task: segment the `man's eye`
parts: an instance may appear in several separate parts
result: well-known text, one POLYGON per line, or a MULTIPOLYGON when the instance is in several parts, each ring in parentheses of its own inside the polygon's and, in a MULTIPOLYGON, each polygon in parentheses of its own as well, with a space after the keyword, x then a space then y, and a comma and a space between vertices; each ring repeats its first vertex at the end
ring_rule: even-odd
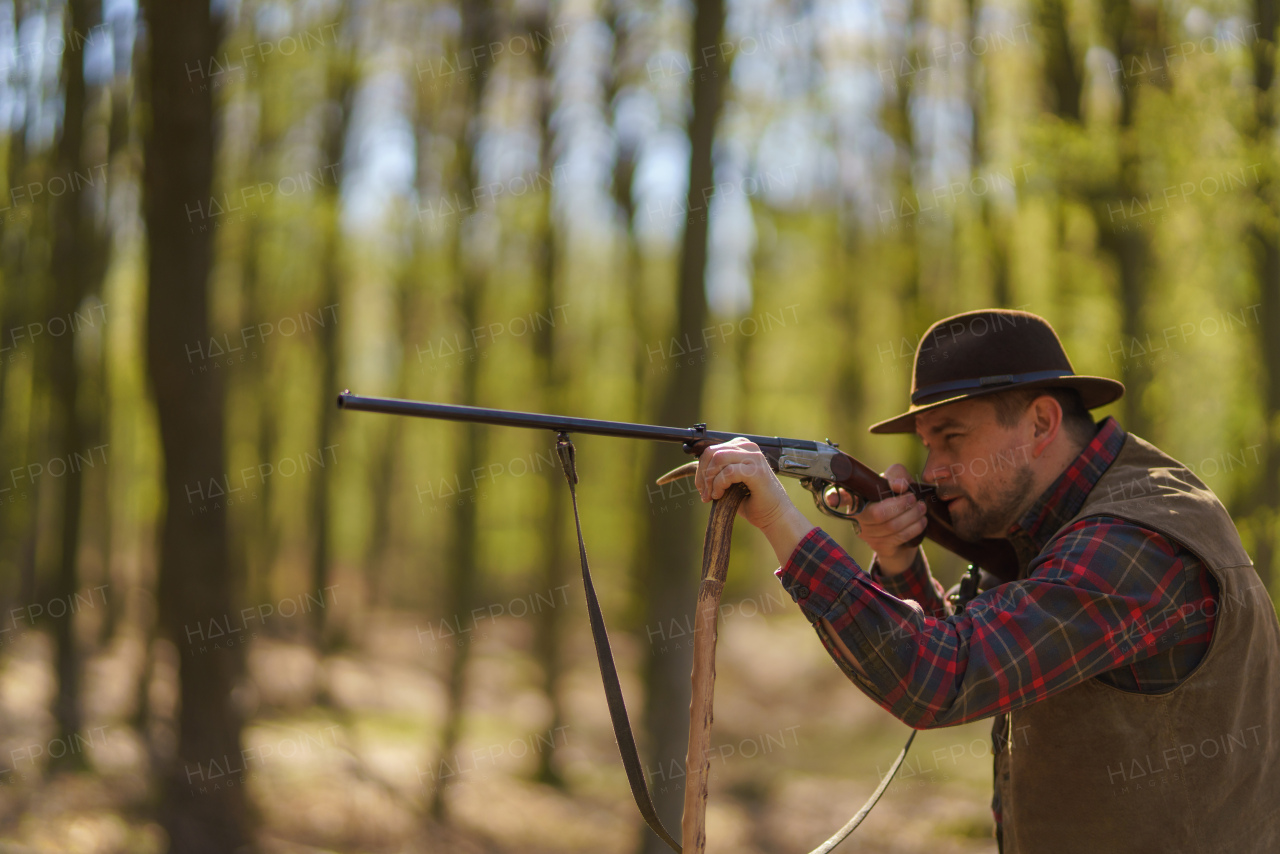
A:
POLYGON ((956 438, 961 436, 962 434, 954 432, 950 433, 944 434, 944 440, 949 442, 956 438))

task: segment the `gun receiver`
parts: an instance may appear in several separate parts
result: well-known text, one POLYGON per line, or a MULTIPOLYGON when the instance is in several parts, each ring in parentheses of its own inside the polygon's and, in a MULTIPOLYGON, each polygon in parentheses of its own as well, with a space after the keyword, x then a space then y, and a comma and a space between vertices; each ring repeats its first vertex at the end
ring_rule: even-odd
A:
MULTIPOLYGON (((886 479, 869 467, 827 442, 708 430, 705 424, 681 428, 388 398, 358 396, 346 391, 338 395, 337 406, 344 409, 531 429, 547 429, 559 434, 575 433, 681 443, 684 451, 698 457, 706 448, 741 436, 758 445, 776 474, 797 479, 814 497, 815 505, 823 514, 849 520, 869 504, 895 495, 886 479), (832 507, 827 498, 838 488, 843 488, 854 500, 848 512, 832 507)), ((945 504, 937 500, 933 485, 914 483, 908 489, 927 503, 928 519, 926 530, 910 544, 915 546, 926 537, 1007 582, 1017 577, 1017 562, 1011 547, 1006 540, 987 539, 976 543, 963 540, 953 529, 945 504)), ((693 463, 663 476, 661 483, 693 473, 693 463)))

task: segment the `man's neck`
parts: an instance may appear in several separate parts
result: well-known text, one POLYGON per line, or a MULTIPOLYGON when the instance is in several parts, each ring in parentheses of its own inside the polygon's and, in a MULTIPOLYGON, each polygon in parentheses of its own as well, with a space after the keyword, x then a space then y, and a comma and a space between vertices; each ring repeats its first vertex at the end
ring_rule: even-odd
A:
POLYGON ((1088 441, 1081 442, 1064 432, 1059 437, 1032 466, 1033 479, 1030 493, 1009 522, 1005 530, 1023 519, 1028 512, 1058 480, 1067 469, 1075 462, 1088 446, 1088 441))

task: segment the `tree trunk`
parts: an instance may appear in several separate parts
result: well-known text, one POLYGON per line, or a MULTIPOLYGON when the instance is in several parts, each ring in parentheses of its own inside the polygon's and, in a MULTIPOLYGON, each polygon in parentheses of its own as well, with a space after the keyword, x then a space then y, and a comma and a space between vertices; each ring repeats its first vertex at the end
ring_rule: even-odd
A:
MULTIPOLYGON (((23 227, 0 219, 0 261, 3 265, 3 278, 0 283, 0 335, 5 336, 0 345, 16 351, 16 347, 11 330, 25 326, 27 319, 25 296, 30 289, 23 288, 20 276, 22 254, 26 242, 15 232, 23 227)), ((0 517, 0 604, 8 614, 10 604, 21 596, 21 591, 11 584, 11 580, 21 583, 20 553, 22 536, 19 532, 30 529, 22 524, 27 511, 25 505, 20 511, 15 501, 0 517)), ((4 411, 2 404, 6 401, 13 367, 19 354, 13 351, 0 358, 0 472, 10 472, 15 465, 25 464, 25 459, 13 438, 17 436, 13 413, 4 411)), ((5 184, 7 191, 19 183, 26 165, 26 113, 21 124, 9 130, 5 142, 6 169, 5 184)), ((12 26, 16 33, 21 22, 23 3, 19 0, 12 5, 12 26)), ((14 489, 11 477, 8 489, 14 489)))
MULTIPOLYGON (((534 347, 539 366, 545 412, 565 412, 563 369, 557 358, 557 340, 555 320, 558 251, 552 188, 555 163, 554 140, 551 124, 554 87, 548 46, 533 53, 539 84, 538 120, 540 173, 548 182, 541 198, 541 232, 538 242, 536 267, 538 272, 539 303, 534 310, 550 310, 552 323, 541 325, 534 333, 534 347)), ((554 606, 540 610, 535 627, 535 653, 542 668, 543 689, 551 709, 549 729, 556 731, 564 722, 564 710, 558 687, 564 669, 561 648, 563 609, 554 606)), ((565 559, 569 551, 566 545, 567 489, 560 479, 551 477, 542 526, 547 547, 543 555, 541 577, 552 596, 566 585, 565 559)), ((538 751, 538 765, 535 776, 538 781, 560 787, 564 785, 555 750, 538 751)), ((531 20, 528 32, 552 34, 551 1, 545 0, 538 15, 531 20)))
MULTIPOLYGON (((272 512, 276 478, 260 478, 256 486, 256 512, 248 514, 242 532, 233 544, 239 561, 246 569, 245 586, 251 603, 265 603, 273 600, 271 582, 272 572, 280 547, 281 534, 272 512)), ((246 227, 241 257, 242 324, 255 325, 267 318, 268 310, 265 295, 270 281, 262 266, 262 249, 276 239, 269 203, 264 201, 259 209, 256 220, 246 227)), ((269 354, 263 345, 258 371, 243 380, 252 390, 248 397, 252 402, 251 416, 256 458, 260 462, 277 459, 280 426, 276 412, 277 396, 270 380, 269 354)), ((271 79, 273 66, 264 63, 260 74, 247 80, 245 86, 258 100, 260 117, 256 126, 257 135, 248 169, 250 180, 256 183, 270 182, 282 131, 272 119, 266 107, 264 93, 277 83, 271 79)))
MULTIPOLYGON (((381 436, 372 443, 374 449, 369 467, 369 491, 372 503, 371 529, 363 556, 366 596, 362 619, 367 619, 388 603, 388 577, 395 544, 402 547, 403 542, 392 542, 399 533, 392 522, 392 513, 395 477, 403 457, 404 418, 387 418, 381 436)), ((427 252, 423 227, 412 230, 410 257, 400 274, 393 281, 397 339, 404 355, 394 366, 395 379, 393 396, 402 399, 411 397, 410 372, 410 341, 421 341, 423 306, 429 278, 425 275, 427 252)), ((416 149, 414 185, 421 199, 431 195, 431 164, 428 152, 432 142, 433 92, 420 85, 412 101, 412 124, 416 149)), ((420 371, 423 364, 419 353, 417 365, 420 371)))
MULTIPOLYGON (((1109 256, 1116 271, 1123 353, 1119 372, 1128 389, 1124 399, 1124 427, 1150 439, 1152 422, 1140 403, 1153 374, 1135 345, 1146 328, 1145 306, 1149 300, 1148 279, 1151 252, 1147 230, 1131 227, 1124 214, 1139 195, 1140 141, 1135 125, 1138 83, 1127 76, 1135 60, 1146 61, 1152 45, 1163 44, 1158 8, 1132 7, 1128 0, 1108 0, 1103 7, 1103 27, 1119 66, 1120 112, 1117 129, 1119 158, 1114 179, 1097 184, 1092 176, 1065 176, 1090 207, 1102 252, 1109 256)), ((1072 47, 1062 0, 1043 0, 1039 14, 1045 35, 1044 72, 1056 115, 1078 128, 1083 128, 1080 100, 1083 84, 1079 61, 1072 47)))
MULTIPOLYGON (((1047 104, 1052 113, 1074 128, 1078 128, 1082 122, 1080 103, 1083 82, 1081 65, 1071 41, 1063 0, 1040 0, 1036 7, 1036 16, 1043 53, 1042 71, 1047 104)), ((1060 184, 1053 205, 1055 244, 1051 247, 1052 257, 1058 258, 1065 239, 1066 219, 1065 212, 1071 192, 1060 184)))
MULTIPOLYGON (((911 108, 911 84, 899 78, 895 97, 885 99, 884 125, 895 144, 896 153, 892 178, 897 214, 890 225, 897 230, 898 251, 904 254, 900 284, 901 326, 909 335, 920 335, 937 318, 925 304, 922 292, 921 255, 924 234, 923 223, 909 213, 909 204, 922 207, 914 188, 915 131, 911 108)), ((924 0, 911 0, 908 20, 904 23, 903 56, 914 57, 918 55, 918 30, 925 12, 924 0)), ((898 341, 890 363, 905 389, 909 384, 910 368, 908 345, 898 341)), ((915 443, 911 443, 905 463, 910 470, 919 470, 923 464, 923 450, 915 443)))
MULTIPOLYGON (((980 218, 980 245, 985 251, 985 264, 991 285, 992 303, 1000 307, 1012 307, 1014 297, 1011 291, 1008 269, 1008 243, 1007 224, 996 222, 997 216, 994 206, 993 194, 988 192, 979 196, 980 218)), ((972 126, 970 153, 970 166, 971 178, 977 178, 988 159, 986 125, 989 107, 985 68, 981 56, 970 53, 966 58, 972 126)), ((968 43, 972 45, 979 36, 979 18, 983 8, 977 0, 968 0, 968 43)))
POLYGON ((1041 0, 1036 9, 1037 18, 1041 31, 1043 48, 1045 80, 1051 95, 1051 108, 1056 115, 1074 124, 1081 124, 1080 102, 1083 83, 1081 66, 1072 45, 1064 5, 1065 0, 1041 0))
MULTIPOLYGON (((633 191, 637 159, 637 141, 624 136, 614 114, 615 160, 612 178, 612 195, 618 216, 622 242, 620 264, 626 297, 633 351, 632 392, 630 419, 644 423, 653 422, 653 415, 648 410, 648 391, 652 372, 662 365, 652 360, 653 343, 645 298, 643 259, 634 228, 636 212, 633 191)), ((634 52, 627 28, 617 10, 622 0, 611 0, 606 5, 605 20, 613 36, 613 64, 606 89, 605 102, 612 107, 622 86, 635 72, 634 52)), ((637 497, 636 518, 655 511, 649 488, 653 485, 646 480, 652 443, 638 443, 629 474, 630 494, 637 497)), ((630 577, 641 587, 649 568, 641 559, 641 549, 631 549, 630 577)))
MULTIPOLYGON (((6 322, 5 331, 47 316, 50 309, 40 268, 44 259, 38 251, 49 237, 43 233, 48 194, 42 194, 26 206, 28 216, 11 218, 4 223, 4 286, 13 294, 8 307, 12 319, 6 322)), ((40 492, 49 482, 48 477, 21 486, 20 496, 23 500, 7 506, 6 512, 0 515, 0 532, 9 538, 0 561, 11 561, 17 576, 16 596, 20 603, 31 603, 37 595, 36 568, 37 533, 40 529, 40 492)), ((9 463, 24 464, 46 449, 40 445, 45 428, 40 385, 37 380, 43 367, 45 345, 28 339, 9 359, 27 361, 31 405, 26 413, 17 413, 29 423, 17 433, 24 438, 10 447, 8 442, 0 442, 0 451, 9 463)), ((25 143, 30 123, 37 114, 39 95, 33 94, 20 68, 14 71, 18 88, 14 96, 25 101, 22 124, 10 131, 7 170, 10 190, 33 179, 28 170, 36 159, 25 143)), ((27 2, 19 0, 12 5, 15 28, 20 28, 27 19, 27 2)), ((10 333, 10 343, 16 351, 18 347, 10 333)))
MULTIPOLYGON (((364 553, 364 566, 366 593, 362 620, 372 615, 372 611, 388 605, 388 575, 393 533, 391 521, 393 492, 396 472, 403 457, 402 441, 404 418, 387 419, 381 439, 374 444, 369 473, 369 489, 373 508, 371 516, 371 529, 364 553)), ((406 281, 397 284, 399 314, 401 330, 400 342, 411 340, 405 332, 408 322, 411 301, 407 296, 412 283, 406 281)), ((409 397, 405 369, 401 364, 394 397, 403 399, 409 397)))
MULTIPOLYGON (((705 284, 710 204, 714 187, 713 140, 724 97, 723 85, 728 75, 728 61, 716 47, 721 42, 725 16, 724 0, 698 0, 696 7, 690 56, 693 110, 689 131, 691 145, 685 227, 679 263, 675 337, 679 341, 698 341, 708 313, 705 284)), ((680 827, 684 775, 674 776, 671 769, 681 769, 686 751, 690 689, 691 650, 686 643, 679 650, 651 644, 647 649, 645 721, 650 743, 651 762, 666 773, 650 776, 657 811, 668 829, 680 827)), ((645 534, 641 549, 650 573, 644 588, 646 626, 684 625, 693 613, 698 579, 698 556, 695 546, 696 518, 692 511, 660 515, 645 514, 645 534)), ((698 421, 707 369, 699 359, 671 367, 658 409, 659 424, 690 425, 698 421)), ((666 454, 654 453, 645 482, 651 485, 673 462, 666 454)), ((644 852, 664 851, 663 843, 646 827, 642 830, 644 852)))
MULTIPOLYGON (((95 242, 92 220, 85 215, 85 192, 72 181, 71 187, 53 206, 54 240, 51 261, 56 316, 71 317, 90 288, 91 248, 95 242)), ((58 458, 70 461, 76 453, 83 455, 89 426, 80 405, 80 378, 76 361, 75 334, 65 334, 55 339, 50 349, 49 372, 52 402, 50 431, 58 458)), ((69 742, 84 727, 81 705, 81 654, 77 648, 73 615, 52 621, 58 686, 53 708, 59 737, 69 742)), ((70 602, 77 588, 83 485, 82 467, 70 464, 65 475, 56 481, 60 495, 61 526, 57 568, 51 592, 55 598, 70 602)), ((86 95, 82 56, 76 51, 66 51, 63 56, 64 116, 56 154, 57 174, 81 173, 86 95)), ((90 32, 97 16, 87 0, 71 0, 65 18, 66 42, 71 43, 76 33, 90 32)), ((70 751, 60 759, 50 761, 53 768, 67 770, 84 767, 83 753, 70 751)))
MULTIPOLYGON (((838 323, 842 340, 856 341, 866 327, 860 299, 861 290, 856 284, 859 280, 859 264, 856 220, 842 203, 841 213, 833 227, 833 273, 831 310, 838 323)), ((865 415, 866 389, 863 359, 837 358, 836 375, 833 391, 835 398, 828 410, 836 417, 834 423, 853 433, 853 426, 865 415)), ((857 441, 853 436, 848 436, 849 445, 857 441)), ((751 366, 743 364, 743 372, 747 372, 751 366)))
MULTIPOLYGON (((326 169, 332 179, 325 182, 320 202, 322 245, 321 274, 322 284, 321 314, 324 322, 320 331, 320 378, 318 422, 318 445, 322 459, 333 444, 337 411, 334 401, 337 393, 338 344, 337 311, 342 291, 340 201, 341 162, 350 119, 354 84, 350 52, 339 43, 329 61, 329 98, 337 113, 329 116, 323 146, 326 169)), ((312 559, 312 586, 320 597, 331 582, 330 525, 330 489, 333 476, 329 468, 312 469, 310 510, 314 540, 312 559)), ((333 643, 332 625, 325 627, 330 612, 326 606, 311 611, 313 636, 319 650, 324 651, 333 643)), ((346 9, 344 4, 337 20, 335 30, 341 31, 345 23, 346 9)))
MULTIPOLYGON (((1161 45, 1159 9, 1133 6, 1128 0, 1110 0, 1104 7, 1105 26, 1121 70, 1121 107, 1117 130, 1119 157, 1115 179, 1111 186, 1102 186, 1093 199, 1092 209, 1099 236, 1100 247, 1110 256, 1117 271, 1123 343, 1137 342, 1146 329, 1146 306, 1149 301, 1148 282, 1151 255, 1149 229, 1132 228, 1125 217, 1116 223, 1115 210, 1129 210, 1140 193, 1140 139, 1135 125, 1138 84, 1126 76, 1134 61, 1146 59, 1153 45, 1161 45)), ((1123 404, 1126 429, 1145 438, 1158 438, 1150 431, 1154 425, 1142 403, 1142 398, 1153 377, 1151 367, 1140 353, 1136 355, 1130 347, 1121 365, 1121 378, 1127 389, 1123 404)))
MULTIPOLYGON (((123 614, 129 585, 123 573, 117 578, 113 561, 113 523, 112 484, 128 476, 119 469, 103 469, 94 484, 89 503, 98 519, 98 549, 101 555, 101 582, 108 585, 108 596, 98 634, 99 644, 106 645, 114 638, 123 614)), ((108 84, 109 114, 106 124, 107 140, 106 172, 110 174, 117 159, 130 145, 130 88, 127 77, 119 75, 108 84)), ((89 447, 111 443, 111 364, 105 329, 100 339, 95 381, 97 397, 94 403, 94 422, 89 447)), ((92 253, 92 278, 98 293, 102 293, 111 256, 113 234, 110 217, 95 231, 92 253)), ((128 68, 132 56, 116 57, 116 69, 128 68)), ((110 200, 108 188, 104 187, 103 194, 110 200)), ((106 307, 102 306, 104 324, 106 307)))
POLYGON ((215 133, 212 92, 207 82, 189 81, 183 65, 199 57, 214 57, 219 43, 207 0, 149 0, 147 7, 149 59, 149 104, 143 180, 148 272, 146 360, 158 415, 166 505, 159 536, 159 616, 161 629, 181 652, 177 753, 162 771, 160 817, 174 854, 228 854, 249 845, 248 817, 243 786, 216 786, 214 763, 239 762, 242 720, 231 692, 242 672, 242 662, 235 648, 201 655, 188 643, 187 628, 232 612, 232 587, 225 509, 217 504, 203 513, 187 513, 181 503, 191 486, 226 472, 223 442, 224 391, 220 373, 209 373, 193 381, 187 367, 186 348, 209 339, 209 279, 213 249, 213 232, 188 226, 183 208, 194 199, 211 199, 215 133))
POLYGON ((1280 323, 1280 204, 1276 197, 1277 158, 1274 149, 1276 122, 1274 100, 1275 54, 1278 17, 1276 0, 1254 0, 1254 15, 1259 24, 1259 36, 1253 43, 1255 117, 1252 138, 1256 159, 1263 164, 1255 191, 1256 213, 1248 238, 1254 275, 1257 281, 1261 312, 1258 339, 1263 369, 1262 376, 1265 432, 1262 469, 1257 496, 1259 506, 1257 512, 1261 522, 1256 544, 1257 570, 1269 589, 1274 581, 1277 513, 1280 509, 1280 337, 1274 333, 1280 323))
MULTIPOLYGON (((458 198, 466 198, 480 181, 474 155, 477 140, 469 137, 468 129, 482 127, 484 87, 492 71, 493 56, 487 47, 498 39, 494 10, 489 0, 471 0, 462 4, 461 54, 476 59, 455 143, 458 150, 455 186, 458 198)), ((477 539, 478 527, 477 505, 464 495, 452 507, 451 539, 446 547, 447 588, 443 601, 447 618, 465 619, 472 611, 478 587, 477 539)), ((480 324, 479 314, 488 271, 486 261, 466 245, 467 228, 484 228, 483 222, 462 219, 456 226, 453 256, 459 315, 467 335, 480 324)), ((452 756, 460 739, 466 686, 465 676, 473 641, 466 635, 455 648, 447 678, 447 708, 441 736, 440 757, 452 756)), ((482 464, 484 431, 476 424, 467 424, 459 429, 462 438, 457 451, 457 470, 470 476, 482 464)), ((476 405, 480 359, 463 359, 459 394, 463 405, 476 405)), ((438 780, 429 809, 436 820, 446 820, 445 786, 438 780)))
MULTIPOLYGON (((375 441, 369 471, 369 489, 372 503, 371 528, 363 559, 366 591, 361 620, 368 619, 374 611, 388 604, 388 573, 393 543, 392 509, 396 474, 402 461, 405 418, 386 418, 380 439, 375 441)), ((420 238, 415 234, 413 255, 404 274, 394 282, 395 292, 398 340, 405 349, 405 359, 409 358, 406 344, 413 339, 417 306, 413 291, 417 288, 416 272, 422 268, 420 238)), ((410 398, 407 363, 403 358, 395 369, 397 375, 393 396, 402 399, 410 398)), ((429 139, 425 128, 416 125, 415 137, 421 146, 429 139)))

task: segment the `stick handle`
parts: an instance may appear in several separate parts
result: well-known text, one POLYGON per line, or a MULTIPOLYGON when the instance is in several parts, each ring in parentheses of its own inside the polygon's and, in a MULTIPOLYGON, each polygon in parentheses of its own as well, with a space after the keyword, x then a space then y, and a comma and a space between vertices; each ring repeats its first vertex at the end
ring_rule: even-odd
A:
POLYGON ((703 854, 706 845, 705 816, 708 796, 710 736, 713 717, 713 696, 715 676, 715 654, 717 639, 717 616, 727 574, 733 524, 738 507, 749 494, 745 486, 740 483, 731 486, 721 499, 714 501, 704 541, 703 567, 695 613, 691 704, 682 829, 682 848, 686 854, 703 854))

